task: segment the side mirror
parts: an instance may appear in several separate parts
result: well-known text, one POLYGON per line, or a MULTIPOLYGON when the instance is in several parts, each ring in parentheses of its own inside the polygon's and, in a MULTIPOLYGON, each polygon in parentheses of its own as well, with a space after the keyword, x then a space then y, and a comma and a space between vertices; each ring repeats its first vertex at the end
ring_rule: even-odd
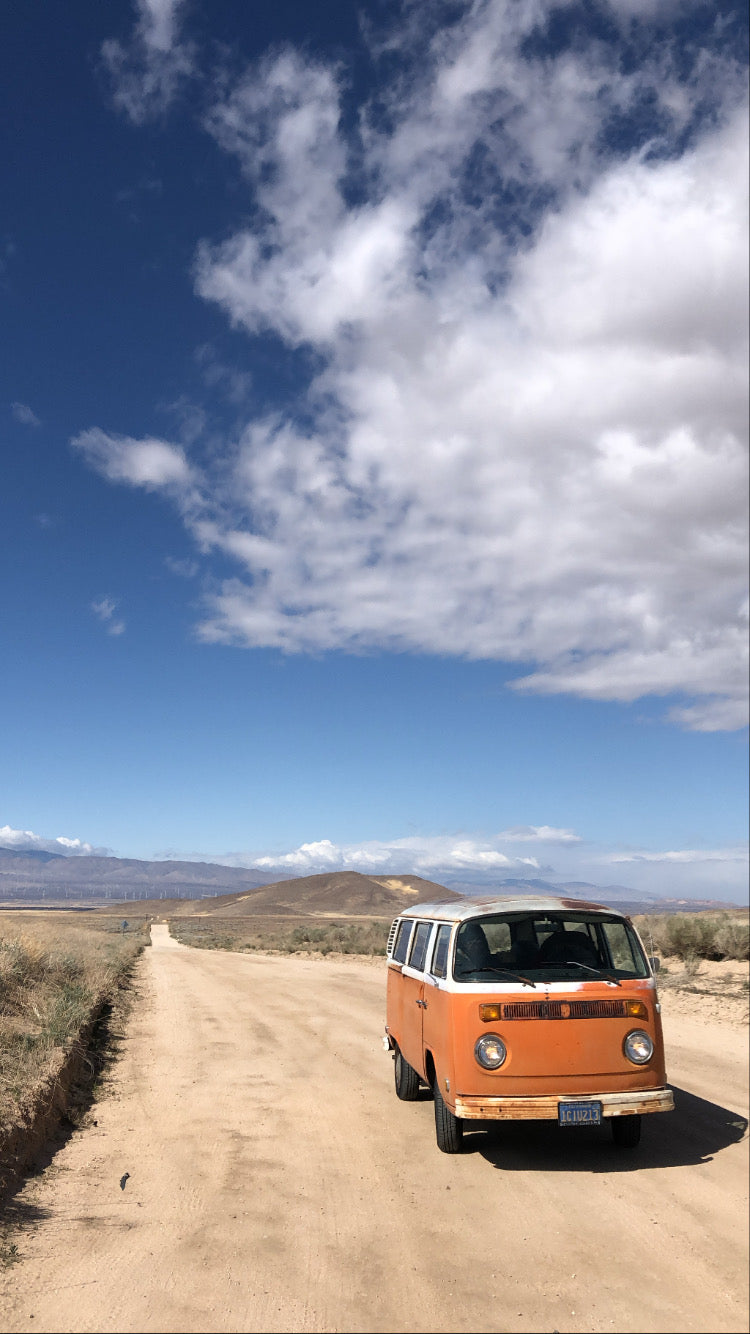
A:
POLYGON ((659 958, 655 956, 649 956, 648 961, 651 967, 652 972, 655 974, 659 971, 661 966, 661 962, 659 958))

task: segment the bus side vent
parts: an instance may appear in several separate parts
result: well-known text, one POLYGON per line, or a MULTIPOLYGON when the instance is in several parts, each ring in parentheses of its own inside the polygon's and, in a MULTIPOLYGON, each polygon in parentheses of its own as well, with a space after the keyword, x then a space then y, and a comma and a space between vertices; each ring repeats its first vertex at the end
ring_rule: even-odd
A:
POLYGON ((391 956, 395 940, 396 933, 400 919, 397 917, 393 922, 389 932, 387 944, 387 955, 390 959, 391 956))

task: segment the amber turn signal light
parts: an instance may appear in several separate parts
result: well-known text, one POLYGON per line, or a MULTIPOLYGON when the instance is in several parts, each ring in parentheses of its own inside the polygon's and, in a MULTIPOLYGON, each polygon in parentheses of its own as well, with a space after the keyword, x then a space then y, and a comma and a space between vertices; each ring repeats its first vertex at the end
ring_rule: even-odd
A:
POLYGON ((482 1022, 495 1022, 502 1019, 502 1006, 499 1004, 483 1004, 479 1006, 479 1014, 482 1022))
POLYGON ((646 1006, 643 1002, 634 1000, 627 1000, 625 1003, 627 1017, 646 1019, 648 1018, 648 1011, 646 1006))

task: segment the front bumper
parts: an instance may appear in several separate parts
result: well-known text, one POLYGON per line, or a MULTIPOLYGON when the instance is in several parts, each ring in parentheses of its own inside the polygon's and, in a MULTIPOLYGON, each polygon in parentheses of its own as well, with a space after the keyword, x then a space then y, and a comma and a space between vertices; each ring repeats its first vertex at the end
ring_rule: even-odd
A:
POLYGON ((601 1103, 601 1113, 603 1118, 674 1110, 674 1100, 672 1090, 666 1087, 638 1092, 539 1096, 527 1097, 476 1097, 457 1095, 455 1099, 455 1116, 461 1119, 495 1120, 558 1119, 558 1103, 573 1100, 577 1102, 588 1101, 601 1103))

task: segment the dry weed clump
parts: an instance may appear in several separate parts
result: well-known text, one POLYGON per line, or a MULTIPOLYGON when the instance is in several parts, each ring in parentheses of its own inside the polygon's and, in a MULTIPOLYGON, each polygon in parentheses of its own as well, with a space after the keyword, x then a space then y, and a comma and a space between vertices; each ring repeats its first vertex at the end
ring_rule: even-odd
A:
POLYGON ((385 956, 390 920, 306 921, 272 918, 243 918, 208 921, 183 917, 169 919, 170 932, 181 943, 199 948, 250 951, 328 955, 333 953, 354 955, 385 956))
POLYGON ((634 920, 640 935, 650 952, 652 944, 655 951, 668 957, 675 956, 684 962, 687 970, 697 971, 702 959, 716 961, 727 960, 747 961, 750 953, 750 924, 747 910, 647 915, 638 916, 634 920))
POLYGON ((84 922, 73 913, 12 913, 0 913, 0 1124, 9 1126, 34 1103, 35 1092, 55 1071, 103 1002, 111 996, 148 939, 145 923, 124 929, 121 923, 84 922))

